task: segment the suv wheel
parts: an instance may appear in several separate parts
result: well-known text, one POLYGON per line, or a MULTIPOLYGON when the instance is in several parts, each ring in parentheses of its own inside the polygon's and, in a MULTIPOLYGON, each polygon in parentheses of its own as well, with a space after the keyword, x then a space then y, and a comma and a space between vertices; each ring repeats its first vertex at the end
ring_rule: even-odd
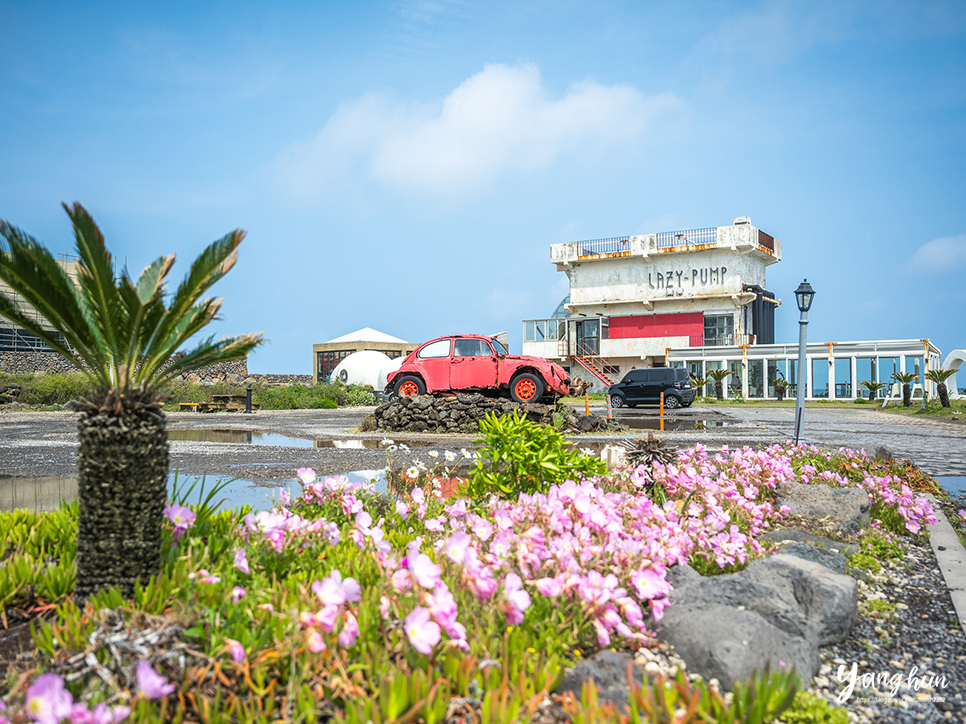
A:
POLYGON ((673 409, 678 408, 681 404, 681 399, 674 395, 666 395, 664 402, 664 407, 667 409, 673 409))
POLYGON ((613 394, 615 395, 611 395, 611 404, 613 408, 622 408, 625 404, 625 400, 623 396, 618 394, 613 394))
POLYGON ((395 387, 395 393, 401 397, 415 397, 426 393, 425 385, 421 379, 412 375, 405 375, 398 380, 395 387))
POLYGON ((519 375, 511 381, 510 388, 511 397, 515 402, 522 403, 538 401, 542 398, 544 391, 544 385, 542 380, 535 375, 528 373, 524 373, 519 375))

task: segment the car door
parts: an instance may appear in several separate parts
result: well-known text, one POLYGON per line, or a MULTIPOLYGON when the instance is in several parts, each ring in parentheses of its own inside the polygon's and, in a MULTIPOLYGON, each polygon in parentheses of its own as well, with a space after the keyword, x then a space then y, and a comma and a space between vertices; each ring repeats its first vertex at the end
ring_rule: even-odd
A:
POLYGON ((485 340, 469 338, 455 338, 450 369, 450 388, 455 389, 477 388, 482 389, 496 387, 498 382, 498 360, 489 344, 485 340))
POLYGON ((449 371, 451 360, 450 354, 452 342, 452 338, 444 338, 430 343, 421 348, 417 354, 417 366, 422 375, 427 387, 427 392, 449 389, 449 371))
POLYGON ((665 389, 666 385, 668 368, 652 368, 647 370, 647 380, 644 384, 644 401, 649 404, 655 404, 659 403, 660 397, 660 393, 665 389))
POLYGON ((624 390, 626 398, 629 403, 636 404, 644 400, 645 391, 644 387, 647 377, 647 370, 633 370, 628 373, 623 382, 625 386, 624 390))

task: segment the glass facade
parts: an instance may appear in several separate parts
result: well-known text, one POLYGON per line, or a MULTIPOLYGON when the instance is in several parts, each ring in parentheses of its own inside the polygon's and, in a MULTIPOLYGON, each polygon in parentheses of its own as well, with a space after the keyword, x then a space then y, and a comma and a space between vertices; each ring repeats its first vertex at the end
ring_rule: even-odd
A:
POLYGON ((760 359, 748 359, 748 398, 760 399, 764 396, 765 387, 764 380, 764 360, 760 359))
POLYGON ((829 365, 828 358, 816 358, 812 360, 812 390, 811 396, 815 398, 829 398, 829 365))
POLYGON ((856 358, 856 386, 857 396, 869 399, 872 399, 872 393, 861 384, 866 381, 874 382, 878 380, 877 373, 877 366, 875 358, 856 358))
POLYGON ((836 398, 851 398, 853 385, 852 374, 852 362, 851 358, 836 358, 834 362, 834 393, 836 398))

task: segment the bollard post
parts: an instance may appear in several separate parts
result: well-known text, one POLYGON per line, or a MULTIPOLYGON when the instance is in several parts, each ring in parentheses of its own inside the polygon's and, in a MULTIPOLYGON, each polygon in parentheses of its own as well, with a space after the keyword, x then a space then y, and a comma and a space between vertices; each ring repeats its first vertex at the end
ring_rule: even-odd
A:
POLYGON ((660 421, 660 430, 664 432, 664 401, 665 395, 663 391, 660 394, 660 409, 659 413, 660 421))
POLYGON ((612 407, 611 403, 611 399, 610 394, 606 395, 607 407, 607 419, 609 420, 613 419, 612 407))
POLYGON ((589 408, 589 396, 587 392, 585 392, 585 415, 588 416, 590 415, 589 408))
POLYGON ((246 406, 244 414, 252 414, 252 388, 250 384, 246 389, 246 406))

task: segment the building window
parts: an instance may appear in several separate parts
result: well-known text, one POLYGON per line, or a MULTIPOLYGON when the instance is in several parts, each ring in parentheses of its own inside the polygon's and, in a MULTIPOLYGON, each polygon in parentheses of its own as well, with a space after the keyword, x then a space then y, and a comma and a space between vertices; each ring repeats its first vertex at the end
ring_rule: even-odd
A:
POLYGON ((733 315, 705 315, 704 320, 704 342, 705 346, 725 346, 734 344, 734 319, 733 315))
POLYGON ((317 361, 318 367, 318 376, 320 381, 326 380, 338 364, 344 359, 356 350, 337 350, 335 351, 324 351, 318 352, 318 357, 317 361))

